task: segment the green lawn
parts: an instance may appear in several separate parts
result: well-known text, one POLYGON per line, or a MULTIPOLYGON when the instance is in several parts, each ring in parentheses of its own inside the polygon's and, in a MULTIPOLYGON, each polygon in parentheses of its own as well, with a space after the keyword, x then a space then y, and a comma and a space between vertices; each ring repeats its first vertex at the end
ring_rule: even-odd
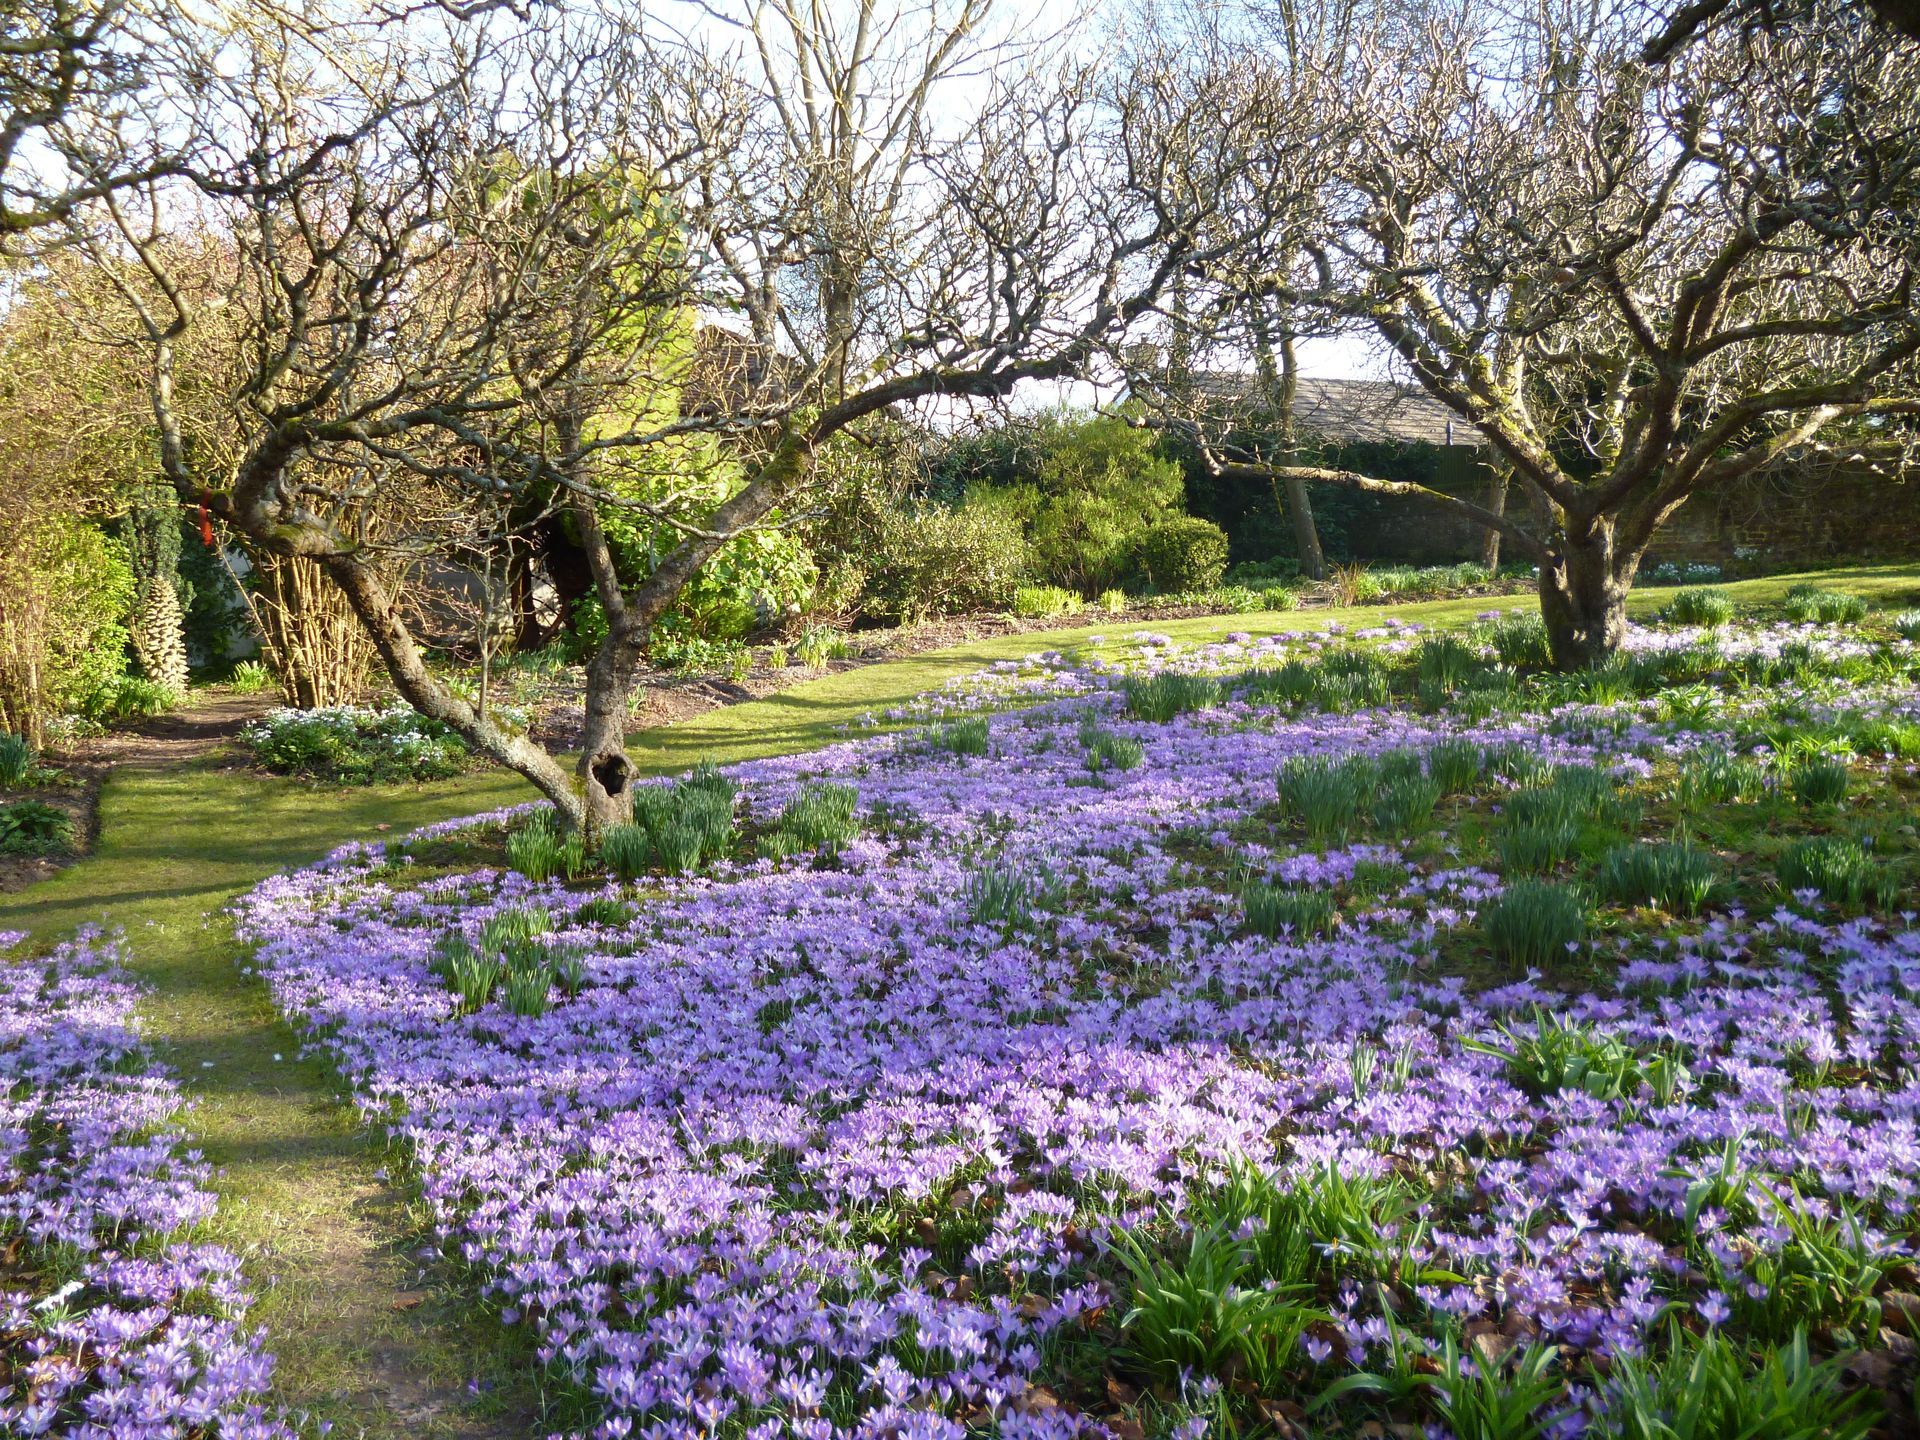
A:
MULTIPOLYGON (((517 1434, 518 1362, 490 1326, 462 1319, 451 1296, 410 1293, 409 1220, 376 1175, 381 1157, 365 1140, 324 1065, 297 1060, 295 1039, 276 1019, 263 987, 237 972, 242 953, 221 913, 227 903, 266 875, 311 861, 339 844, 529 798, 519 779, 491 771, 432 786, 334 790, 217 769, 205 762, 174 768, 122 767, 101 795, 100 843, 92 856, 0 905, 0 925, 50 939, 91 920, 125 927, 135 969, 154 990, 145 1010, 150 1034, 195 1101, 187 1126, 220 1172, 218 1238, 247 1254, 287 1399, 333 1418, 337 1435, 517 1434), (474 1379, 492 1387, 481 1411, 507 1410, 497 1423, 453 1403, 474 1379)), ((635 736, 632 751, 644 771, 679 770, 706 756, 724 762, 807 749, 839 738, 845 725, 991 662, 1141 627, 1111 616, 1076 629, 1006 636, 812 680, 779 695, 635 736)), ((1464 624, 1485 609, 1529 604, 1516 596, 1297 613, 1266 612, 1155 624, 1181 642, 1342 622, 1359 627, 1392 615, 1437 626, 1464 624)), ((1824 572, 1811 578, 1891 607, 1920 604, 1920 564, 1824 572)), ((1725 585, 1743 603, 1776 601, 1797 576, 1725 585)), ((1650 589, 1632 597, 1634 611, 1655 609, 1673 592, 1650 589)))

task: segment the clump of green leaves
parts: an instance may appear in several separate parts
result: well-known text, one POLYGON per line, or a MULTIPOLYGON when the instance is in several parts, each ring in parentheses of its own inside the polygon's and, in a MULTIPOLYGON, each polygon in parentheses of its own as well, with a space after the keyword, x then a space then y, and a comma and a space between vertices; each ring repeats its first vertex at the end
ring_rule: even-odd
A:
POLYGON ((1220 1183, 1193 1194, 1190 1207, 1198 1225, 1245 1236, 1260 1281, 1291 1290, 1344 1275, 1410 1286, 1423 1278, 1413 1256, 1428 1234, 1428 1224, 1417 1217, 1419 1199, 1412 1187, 1396 1175, 1348 1174, 1329 1161, 1301 1173, 1274 1173, 1240 1158, 1230 1162, 1220 1183))
POLYGON ((1534 1343, 1511 1351, 1497 1359, 1464 1354, 1457 1337, 1450 1333, 1445 1337, 1436 1372, 1415 1376, 1416 1383, 1429 1391, 1432 1407, 1455 1440, 1535 1440, 1546 1433, 1544 1415, 1546 1408, 1564 1393, 1564 1381, 1555 1371, 1559 1351, 1556 1345, 1534 1343))
POLYGON ((1372 818, 1376 827, 1387 834, 1406 834, 1417 830, 1430 819, 1441 795, 1441 787, 1438 781, 1423 773, 1395 776, 1385 780, 1373 803, 1372 818))
POLYGON ((792 645, 792 654, 799 664, 810 669, 822 668, 832 660, 850 658, 854 653, 852 643, 845 634, 829 626, 815 625, 808 627, 792 645))
POLYGON ((968 878, 964 894, 968 914, 974 923, 996 926, 1007 931, 1034 928, 1041 914, 1059 909, 1067 893, 1064 881, 1042 866, 991 865, 973 872, 968 878))
POLYGON ((1731 622, 1735 615, 1735 603, 1724 591, 1711 588, 1698 589, 1684 589, 1676 593, 1663 612, 1663 618, 1678 625, 1717 627, 1731 622))
POLYGON ((1893 629, 1902 639, 1920 643, 1920 610, 1908 610, 1895 615, 1890 622, 1893 629))
POLYGON ((1280 705, 1291 706, 1303 703, 1315 694, 1318 682, 1317 668, 1297 659, 1289 659, 1276 666, 1263 666, 1248 670, 1236 682, 1241 697, 1251 704, 1275 706, 1280 705))
POLYGON ((1136 768, 1144 760, 1144 746, 1136 739, 1118 735, 1089 719, 1081 724, 1078 732, 1080 743, 1085 747, 1087 768, 1096 773, 1111 769, 1124 771, 1136 768))
POLYGON ((1499 1026, 1496 1039, 1464 1041, 1466 1048, 1501 1059, 1515 1085, 1539 1099, 1572 1089, 1602 1100, 1632 1099, 1646 1089, 1657 1104, 1670 1105, 1682 1090, 1690 1074, 1677 1055, 1662 1050, 1646 1054, 1615 1035, 1602 1032, 1578 1020, 1563 1019, 1535 1005, 1531 1027, 1499 1026))
POLYGON ((1168 1384, 1179 1384, 1188 1376, 1241 1376, 1261 1389, 1278 1382, 1294 1362, 1297 1344, 1311 1322, 1325 1317, 1288 1288, 1263 1283, 1251 1246, 1221 1225, 1197 1228, 1178 1257, 1156 1252, 1131 1231, 1116 1231, 1112 1251, 1131 1283, 1131 1303, 1120 1322, 1128 1357, 1136 1369, 1168 1384))
POLYGON ((1794 765, 1788 776, 1788 789, 1801 804, 1809 807, 1836 804, 1847 794, 1850 777, 1846 763, 1839 757, 1827 754, 1808 755, 1794 765))
POLYGON ((478 953, 469 948, 452 956, 448 961, 447 974, 463 1012, 471 1014, 483 1008, 490 1000, 505 971, 505 966, 496 956, 478 953))
POLYGON ((1424 638, 1415 654, 1415 669, 1421 683, 1449 693, 1460 688, 1468 678, 1484 668, 1478 649, 1464 638, 1456 634, 1444 632, 1424 638))
POLYGON ((1784 598, 1784 607, 1789 618, 1799 623, 1857 623, 1865 618, 1868 611, 1867 602, 1861 597, 1844 592, 1826 589, 1810 582, 1791 586, 1784 598))
POLYGON ((1776 1342, 1786 1340, 1805 1324, 1830 1326, 1850 1336, 1855 1343, 1872 1344, 1879 1336, 1883 1306, 1875 1294, 1892 1259, 1872 1240, 1859 1209, 1843 1199, 1813 1209, 1791 1187, 1784 1194, 1761 1190, 1761 1218, 1780 1238, 1777 1244, 1764 1246, 1733 1273, 1710 1253, 1698 1255, 1733 1302, 1735 1320, 1752 1335, 1776 1342))
POLYGON ((1319 841, 1344 840, 1354 825, 1378 777, 1378 766, 1364 756, 1338 760, 1314 756, 1295 756, 1284 762, 1276 774, 1276 786, 1281 806, 1288 816, 1304 824, 1310 836, 1319 841))
POLYGON ((275 676, 268 665, 256 658, 237 663, 229 672, 225 684, 235 692, 246 695, 263 693, 276 683, 275 676))
POLYGON ((483 949, 498 951, 516 944, 522 944, 549 932, 552 927, 551 916, 546 910, 535 907, 514 907, 497 912, 488 917, 481 930, 480 943, 483 949))
POLYGON ((1222 698, 1222 686, 1212 677, 1162 671, 1149 677, 1129 677, 1123 685, 1128 712, 1136 718, 1155 723, 1166 723, 1180 715, 1217 706, 1222 698))
POLYGON ((1696 915, 1708 902, 1716 880, 1709 855, 1685 841, 1654 844, 1638 843, 1617 847, 1607 854, 1599 869, 1598 888, 1604 897, 1625 904, 1651 904, 1678 915, 1696 915))
POLYGON ((1829 902, 1854 907, 1888 898, 1895 888, 1890 877, 1855 839, 1832 836, 1813 836, 1795 842, 1778 858, 1776 874, 1782 889, 1788 892, 1814 891, 1829 902))
POLYGON ((1017 617, 1042 619, 1077 613, 1082 607, 1082 600, 1078 594, 1057 585, 1025 585, 1015 588, 1012 600, 1012 611, 1017 617))
POLYGON ((1511 781, 1518 786, 1534 786, 1544 783, 1554 773, 1555 765, 1535 749, 1518 741, 1508 741, 1485 747, 1483 753, 1484 767, 1489 773, 1511 781))
POLYGON ((1502 664, 1518 669, 1546 669, 1552 665, 1551 652, 1544 623, 1537 614, 1509 615, 1487 625, 1483 632, 1502 664))
POLYGON ((990 743, 989 721, 983 716, 971 716, 950 721, 928 729, 927 738, 933 748, 964 756, 984 756, 989 753, 990 743))
POLYGON ((1603 1396, 1603 1427, 1594 1433, 1616 1440, 1697 1440, 1721 1436, 1769 1437, 1773 1440, 1864 1440, 1882 1421, 1881 1405, 1872 1390, 1848 1388, 1841 1373, 1842 1359, 1813 1363, 1804 1328, 1796 1328, 1785 1346, 1767 1350, 1756 1366, 1744 1346, 1731 1342, 1716 1328, 1697 1336, 1672 1323, 1662 1355, 1622 1353, 1614 1358, 1603 1396))
MULTIPOLYGON (((705 763, 676 785, 639 787, 633 794, 635 825, 646 834, 650 847, 650 861, 671 874, 692 873, 704 864, 731 852, 734 836, 734 808, 736 789, 734 781, 705 763)), ((622 864, 635 874, 637 840, 625 835, 620 840, 622 864)))
POLYGON ((1462 794, 1472 791, 1480 781, 1486 762, 1482 747, 1474 741, 1462 738, 1447 738, 1437 742, 1429 749, 1427 757, 1428 772, 1445 794, 1462 794))
POLYGON ((803 852, 822 851, 835 854, 840 847, 857 837, 860 827, 855 812, 859 796, 852 786, 814 780, 803 786, 783 809, 762 851, 776 856, 803 852))
POLYGON ((1714 749, 1695 753, 1681 766, 1676 787, 1676 798, 1688 809, 1760 798, 1766 791, 1766 771, 1751 758, 1714 749))
POLYGON ((1579 848, 1580 832, 1573 823, 1556 820, 1514 822, 1504 826, 1498 840, 1502 869, 1508 873, 1544 874, 1567 862, 1579 848))
POLYGON ((1568 886, 1534 880, 1522 880, 1509 884, 1499 899, 1484 912, 1481 922, 1482 937, 1497 956, 1519 967, 1543 967, 1563 961, 1585 939, 1587 925, 1587 907, 1580 893, 1568 886))
POLYGON ((564 842, 557 826, 548 813, 542 811, 507 838, 505 850, 508 864, 535 883, 548 881, 560 873, 565 859, 564 842))
POLYGON ((42 801, 27 799, 0 805, 0 854, 43 856, 67 854, 75 850, 77 841, 71 819, 64 810, 42 801))
POLYGON ((593 925, 615 928, 624 926, 632 920, 634 912, 630 906, 621 901, 608 896, 596 896, 585 901, 574 910, 573 919, 575 924, 584 926, 593 925))
POLYGON ((9 732, 0 732, 0 788, 15 789, 24 785, 32 768, 33 752, 31 745, 20 735, 9 732))
POLYGON ((506 1006, 513 1013, 525 1018, 537 1018, 546 1013, 549 1006, 553 982, 553 973, 547 964, 543 962, 519 967, 509 967, 505 975, 503 993, 506 1006))
POLYGON ((1333 895, 1326 890, 1285 887, 1255 882, 1242 889, 1242 899, 1248 930, 1267 938, 1277 938, 1286 934, 1298 939, 1328 934, 1339 922, 1338 909, 1333 895))
POLYGON ((600 853, 602 861, 613 874, 623 881, 632 881, 647 872, 653 860, 653 842, 646 829, 639 824, 625 823, 609 827, 602 835, 600 853))

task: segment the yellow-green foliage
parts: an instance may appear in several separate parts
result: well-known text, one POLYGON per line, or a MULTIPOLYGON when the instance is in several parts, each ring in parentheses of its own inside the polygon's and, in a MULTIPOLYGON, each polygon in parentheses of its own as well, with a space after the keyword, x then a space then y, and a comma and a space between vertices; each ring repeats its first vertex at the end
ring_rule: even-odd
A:
POLYGON ((0 730, 18 731, 38 744, 50 717, 82 708, 96 694, 113 685, 125 672, 126 616, 134 594, 134 579, 122 545, 93 526, 70 516, 47 515, 31 523, 0 552, 0 730))

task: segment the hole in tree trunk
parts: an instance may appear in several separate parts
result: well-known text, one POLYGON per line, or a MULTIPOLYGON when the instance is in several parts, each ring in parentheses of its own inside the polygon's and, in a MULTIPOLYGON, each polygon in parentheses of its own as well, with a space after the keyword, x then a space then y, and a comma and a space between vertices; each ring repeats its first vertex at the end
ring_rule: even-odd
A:
POLYGON ((625 789, 632 773, 631 763, 624 754, 614 752, 597 757, 590 768, 593 778, 607 795, 611 797, 620 795, 625 789))

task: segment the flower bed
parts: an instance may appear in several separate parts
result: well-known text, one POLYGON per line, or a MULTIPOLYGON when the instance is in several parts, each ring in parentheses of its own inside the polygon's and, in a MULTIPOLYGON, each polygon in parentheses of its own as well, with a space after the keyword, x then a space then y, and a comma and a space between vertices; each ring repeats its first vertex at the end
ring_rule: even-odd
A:
MULTIPOLYGON (((135 987, 118 965, 117 943, 85 933, 42 959, 0 960, 0 1141, 5 1153, 5 1181, 0 1186, 0 1434, 98 1440, 219 1435, 224 1440, 284 1440, 295 1432, 265 1404, 273 1361, 244 1321, 250 1301, 233 1254, 190 1238, 214 1207, 203 1164, 163 1127, 182 1104, 177 1086, 150 1063, 134 1030, 135 987)), ((0 934, 0 951, 15 948, 24 936, 0 934)))
MULTIPOLYGON (((421 845, 360 847, 255 891, 242 915, 279 1002, 333 1055, 369 1116, 403 1138, 434 1222, 507 1323, 530 1326, 567 1423, 602 1436, 960 1436, 1356 1430, 1371 1423, 1446 1425, 1457 1435, 1634 1434, 1632 1416, 1671 1413, 1690 1387, 1729 1405, 1858 1436, 1882 1407, 1909 1407, 1920 1284, 1911 1247, 1920 1160, 1920 951, 1905 855, 1863 848, 1858 886, 1823 868, 1843 812, 1797 788, 1807 745, 1758 740, 1791 704, 1806 734, 1904 737, 1913 724, 1913 647, 1872 634, 1805 635, 1806 656, 1750 634, 1716 650, 1638 637, 1639 667, 1569 694, 1498 667, 1491 635, 1461 655, 1390 623, 1343 642, 1307 635, 1175 653, 1158 638, 975 679, 905 713, 933 717, 1042 699, 959 739, 954 724, 736 768, 740 843, 703 873, 569 887, 489 866, 413 875, 421 845), (825 783, 855 787, 862 833, 798 854, 766 837, 825 783), (1662 675, 1759 673, 1764 697, 1713 688, 1714 704, 1676 707, 1662 675), (506 975, 532 960, 537 994, 471 981, 497 955, 506 975)), ((1911 811, 1911 764, 1822 751, 1865 823, 1911 811)), ((464 832, 495 847, 508 812, 464 832)))
POLYGON ((356 705, 309 710, 277 709, 245 728, 240 736, 260 766, 273 772, 349 784, 367 784, 398 780, 428 780, 456 775, 472 761, 466 744, 445 725, 425 718, 405 706, 380 710, 356 705))

